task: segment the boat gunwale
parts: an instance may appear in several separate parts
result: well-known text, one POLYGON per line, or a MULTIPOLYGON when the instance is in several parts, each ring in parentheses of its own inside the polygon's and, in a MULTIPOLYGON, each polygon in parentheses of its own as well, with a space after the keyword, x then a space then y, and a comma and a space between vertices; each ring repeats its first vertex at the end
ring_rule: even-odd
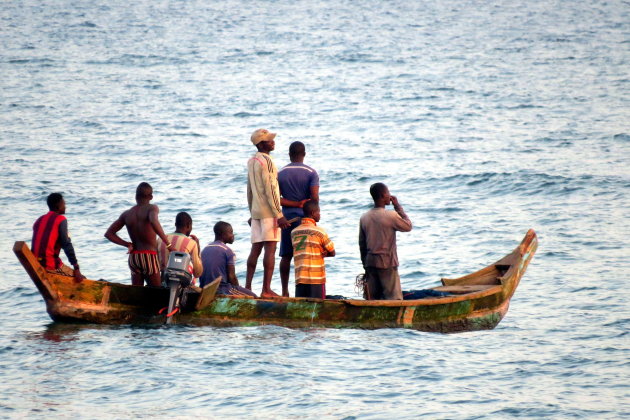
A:
MULTIPOLYGON (((400 327, 439 332, 457 332, 494 328, 507 312, 510 300, 537 247, 537 236, 531 228, 517 247, 498 261, 475 272, 456 279, 442 279, 442 285, 429 289, 436 290, 452 286, 454 295, 408 300, 315 299, 290 297, 256 298, 244 296, 217 295, 215 299, 219 305, 231 305, 230 301, 252 302, 245 305, 254 305, 266 313, 274 306, 265 305, 278 305, 277 310, 297 310, 302 303, 329 309, 347 307, 382 308, 387 311, 398 310, 398 318, 395 322, 386 321, 381 324, 375 321, 345 320, 331 321, 324 318, 317 322, 281 317, 249 319, 229 318, 219 312, 215 315, 199 310, 189 310, 181 313, 183 322, 204 323, 244 323, 288 325, 328 325, 338 328, 345 326, 353 328, 379 328, 400 327), (418 308, 452 304, 459 309, 462 302, 470 302, 472 311, 433 320, 411 321, 418 308), (493 313, 494 319, 482 321, 493 313), (195 320, 198 315, 204 319, 195 320)), ((138 286, 101 280, 86 279, 81 283, 75 283, 73 278, 46 271, 32 253, 25 241, 16 241, 13 250, 44 298, 49 314, 53 320, 65 322, 118 323, 152 322, 153 316, 146 312, 147 306, 135 300, 114 303, 109 300, 109 296, 128 292, 135 296, 157 297, 166 288, 138 286), (67 292, 75 287, 79 294, 84 287, 84 293, 104 293, 98 298, 100 302, 84 302, 67 292)))

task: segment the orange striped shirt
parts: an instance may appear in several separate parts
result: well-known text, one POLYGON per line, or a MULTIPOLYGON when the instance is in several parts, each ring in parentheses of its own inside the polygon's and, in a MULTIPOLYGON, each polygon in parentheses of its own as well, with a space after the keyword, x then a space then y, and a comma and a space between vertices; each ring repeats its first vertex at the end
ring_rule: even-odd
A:
POLYGON ((292 231, 291 235, 294 252, 295 270, 295 279, 296 284, 326 284, 326 279, 324 257, 327 253, 335 250, 334 245, 323 228, 316 226, 316 222, 310 218, 303 218, 301 224, 292 231))
MULTIPOLYGON (((189 267, 190 271, 194 276, 196 278, 200 277, 203 271, 203 266, 200 258, 199 249, 195 240, 180 233, 173 233, 166 236, 171 243, 174 251, 183 252, 190 254, 192 262, 192 267, 189 267)), ((157 238, 158 257, 160 262, 160 267, 162 271, 166 268, 170 253, 165 244, 160 238, 157 238)))

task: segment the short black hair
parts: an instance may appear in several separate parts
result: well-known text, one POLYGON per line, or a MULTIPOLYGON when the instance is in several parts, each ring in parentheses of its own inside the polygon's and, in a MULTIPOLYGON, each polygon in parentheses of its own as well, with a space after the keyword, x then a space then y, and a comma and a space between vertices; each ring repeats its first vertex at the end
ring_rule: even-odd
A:
POLYGON ((384 184, 379 182, 379 183, 372 184, 370 188, 370 193, 374 201, 375 201, 381 198, 384 194, 388 187, 384 184))
POLYGON ((303 206, 303 210, 305 217, 311 216, 319 207, 318 202, 314 200, 310 200, 306 202, 305 202, 303 206))
POLYGON ((216 237, 221 237, 231 226, 228 222, 220 221, 215 224, 213 229, 216 237))
POLYGON ((61 193, 52 193, 48 195, 47 200, 47 204, 50 211, 54 211, 58 210, 60 204, 63 200, 63 197, 61 193))
POLYGON ((146 198, 150 197, 152 194, 152 189, 151 185, 146 182, 142 182, 137 186, 136 193, 136 197, 137 199, 146 198))
POLYGON ((181 212, 176 215, 175 224, 176 228, 183 228, 187 226, 193 222, 191 216, 186 212, 181 212))
POLYGON ((301 156, 305 155, 305 146, 302 142, 298 141, 294 141, 296 142, 292 142, 289 148, 289 155, 292 156, 301 156))

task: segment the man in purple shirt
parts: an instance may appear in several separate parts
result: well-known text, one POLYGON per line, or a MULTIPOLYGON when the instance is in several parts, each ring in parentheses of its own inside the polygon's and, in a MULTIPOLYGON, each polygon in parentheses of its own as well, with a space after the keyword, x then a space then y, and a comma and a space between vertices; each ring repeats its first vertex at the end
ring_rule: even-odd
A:
POLYGON ((234 233, 231 225, 221 221, 216 223, 214 227, 215 241, 207 245, 201 253, 201 257, 203 268, 203 272, 200 278, 200 286, 203 287, 221 275, 221 283, 217 291, 218 294, 229 295, 243 295, 255 297, 257 296, 248 289, 240 286, 235 273, 235 253, 226 245, 234 242, 234 233))
MULTIPOLYGON (((304 214, 302 208, 305 202, 310 200, 319 201, 319 177, 317 171, 303 163, 306 154, 303 142, 296 141, 289 146, 289 155, 291 163, 282 168, 278 173, 278 180, 281 196, 282 213, 287 220, 297 217, 302 218, 304 214)), ((281 258, 280 267, 280 274, 282 286, 282 295, 288 297, 289 293, 288 287, 291 261, 293 256, 293 247, 291 239, 291 231, 301 224, 299 220, 292 224, 290 228, 281 230, 280 254, 281 258)))

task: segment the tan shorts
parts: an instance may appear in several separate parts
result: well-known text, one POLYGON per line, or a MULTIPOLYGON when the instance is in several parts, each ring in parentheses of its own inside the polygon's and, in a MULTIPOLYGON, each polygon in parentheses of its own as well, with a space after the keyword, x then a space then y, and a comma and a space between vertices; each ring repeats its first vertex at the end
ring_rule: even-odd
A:
POLYGON ((255 243, 272 241, 279 242, 281 235, 281 230, 278 226, 277 219, 275 218, 266 218, 262 219, 251 219, 251 243, 255 243))

